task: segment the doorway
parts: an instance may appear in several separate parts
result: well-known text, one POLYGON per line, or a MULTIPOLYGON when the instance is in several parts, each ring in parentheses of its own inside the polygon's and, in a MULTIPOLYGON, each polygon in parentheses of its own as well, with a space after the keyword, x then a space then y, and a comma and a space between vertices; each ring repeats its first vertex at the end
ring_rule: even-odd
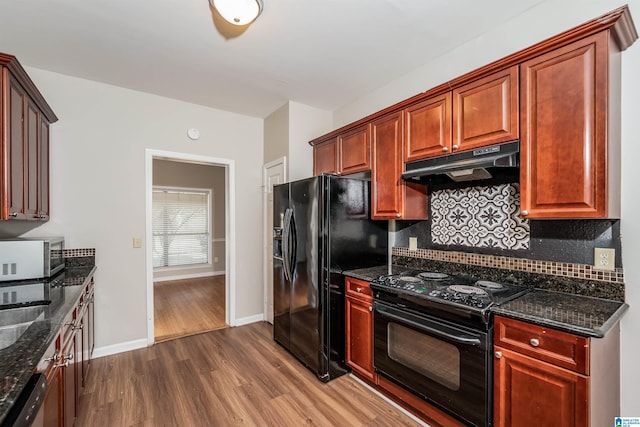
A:
MULTIPOLYGON (((158 340, 177 337, 219 328, 221 318, 225 319, 223 326, 235 324, 235 258, 235 229, 234 160, 146 149, 145 155, 146 197, 146 237, 145 242, 147 297, 147 318, 148 344, 153 344, 156 340, 156 327, 162 328, 159 332, 158 340), (218 194, 224 194, 223 201, 218 200, 218 217, 225 217, 215 234, 212 226, 209 261, 198 266, 173 267, 156 274, 154 281, 154 260, 157 264, 157 254, 154 258, 153 219, 154 168, 160 169, 160 164, 183 170, 190 168, 199 169, 199 176, 203 170, 217 170, 224 178, 223 187, 218 190, 218 194), (205 301, 201 309, 184 310, 184 317, 176 313, 180 306, 189 307, 189 298, 193 301, 215 298, 216 303, 209 306, 205 301), (203 326, 202 322, 197 321, 198 313, 206 313, 212 323, 203 326), (156 320, 156 315, 161 315, 156 309, 156 304, 169 318, 156 320), (192 329, 187 325, 190 317, 193 321, 192 329), (164 327, 169 324, 176 326, 168 329, 164 327), (174 301, 167 304, 173 298, 179 298, 174 301)), ((181 187, 191 187, 182 181, 170 184, 181 187)), ((155 184, 168 185, 166 181, 155 184)), ((212 207, 212 216, 216 215, 212 207)))

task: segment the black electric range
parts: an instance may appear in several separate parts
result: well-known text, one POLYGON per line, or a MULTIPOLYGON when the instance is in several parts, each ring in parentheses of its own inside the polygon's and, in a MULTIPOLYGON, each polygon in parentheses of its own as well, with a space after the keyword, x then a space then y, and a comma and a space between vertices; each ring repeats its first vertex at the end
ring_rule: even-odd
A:
POLYGON ((411 270, 398 274, 381 276, 373 280, 370 284, 376 299, 416 311, 433 315, 457 322, 466 323, 473 327, 488 328, 490 321, 490 311, 491 307, 500 305, 512 300, 528 292, 529 288, 506 283, 441 273, 418 270, 411 270))

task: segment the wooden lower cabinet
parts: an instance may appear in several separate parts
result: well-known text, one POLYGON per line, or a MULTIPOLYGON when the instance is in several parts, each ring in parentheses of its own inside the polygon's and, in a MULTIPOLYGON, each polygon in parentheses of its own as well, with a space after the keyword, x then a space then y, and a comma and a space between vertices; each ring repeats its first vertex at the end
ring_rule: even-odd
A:
POLYGON ((620 410, 620 334, 619 325, 615 325, 603 338, 588 338, 496 315, 494 326, 494 427, 552 427, 559 426, 582 427, 595 427, 612 425, 614 417, 619 416, 620 410))
POLYGON ((373 299, 371 294, 371 290, 368 283, 361 280, 350 278, 346 278, 345 282, 346 290, 346 364, 356 373, 376 384, 378 379, 373 366, 373 299))
POLYGON ((493 350, 501 356, 494 358, 494 367, 496 383, 494 385, 494 418, 495 426, 531 427, 586 426, 588 414, 587 405, 588 385, 589 377, 497 346, 493 350))
POLYGON ((65 318, 62 329, 58 333, 56 339, 52 342, 38 365, 37 370, 46 374, 48 385, 47 393, 43 404, 44 410, 44 427, 72 427, 79 413, 81 396, 86 383, 94 342, 94 331, 93 326, 94 310, 93 299, 94 295, 93 284, 92 280, 86 287, 77 305, 65 318))

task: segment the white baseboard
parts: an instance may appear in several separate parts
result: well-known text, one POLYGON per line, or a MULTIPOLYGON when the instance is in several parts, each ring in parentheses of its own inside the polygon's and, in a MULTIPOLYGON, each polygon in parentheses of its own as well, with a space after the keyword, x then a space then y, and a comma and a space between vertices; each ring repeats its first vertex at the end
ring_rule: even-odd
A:
POLYGON ((426 423, 407 410, 372 387, 368 384, 352 374, 349 374, 349 376, 367 388, 400 411, 409 417, 413 420, 420 425, 424 427, 430 427, 430 425, 426 423))
POLYGON ((147 347, 148 343, 146 338, 107 346, 97 347, 94 349, 92 357, 94 358, 98 358, 111 355, 120 353, 139 349, 147 347))
POLYGON ((264 320, 264 314, 257 314, 259 315, 250 316, 242 318, 238 318, 235 320, 235 324, 232 326, 240 326, 252 323, 259 322, 264 320))
POLYGON ((194 273, 184 274, 178 274, 170 276, 154 277, 154 283, 159 282, 179 280, 186 279, 206 277, 224 275, 226 271, 215 271, 213 272, 194 273))

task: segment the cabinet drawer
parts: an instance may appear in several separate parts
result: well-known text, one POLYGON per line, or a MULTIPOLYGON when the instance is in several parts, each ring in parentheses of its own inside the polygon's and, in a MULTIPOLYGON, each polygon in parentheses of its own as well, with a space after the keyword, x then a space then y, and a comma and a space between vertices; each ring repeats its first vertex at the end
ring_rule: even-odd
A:
POLYGON ((494 344, 507 348, 576 372, 589 375, 589 339, 571 334, 540 326, 507 318, 496 316, 494 328, 494 344))
POLYGON ((347 277, 345 282, 346 290, 346 295, 366 300, 372 300, 373 296, 369 283, 361 280, 347 277))

